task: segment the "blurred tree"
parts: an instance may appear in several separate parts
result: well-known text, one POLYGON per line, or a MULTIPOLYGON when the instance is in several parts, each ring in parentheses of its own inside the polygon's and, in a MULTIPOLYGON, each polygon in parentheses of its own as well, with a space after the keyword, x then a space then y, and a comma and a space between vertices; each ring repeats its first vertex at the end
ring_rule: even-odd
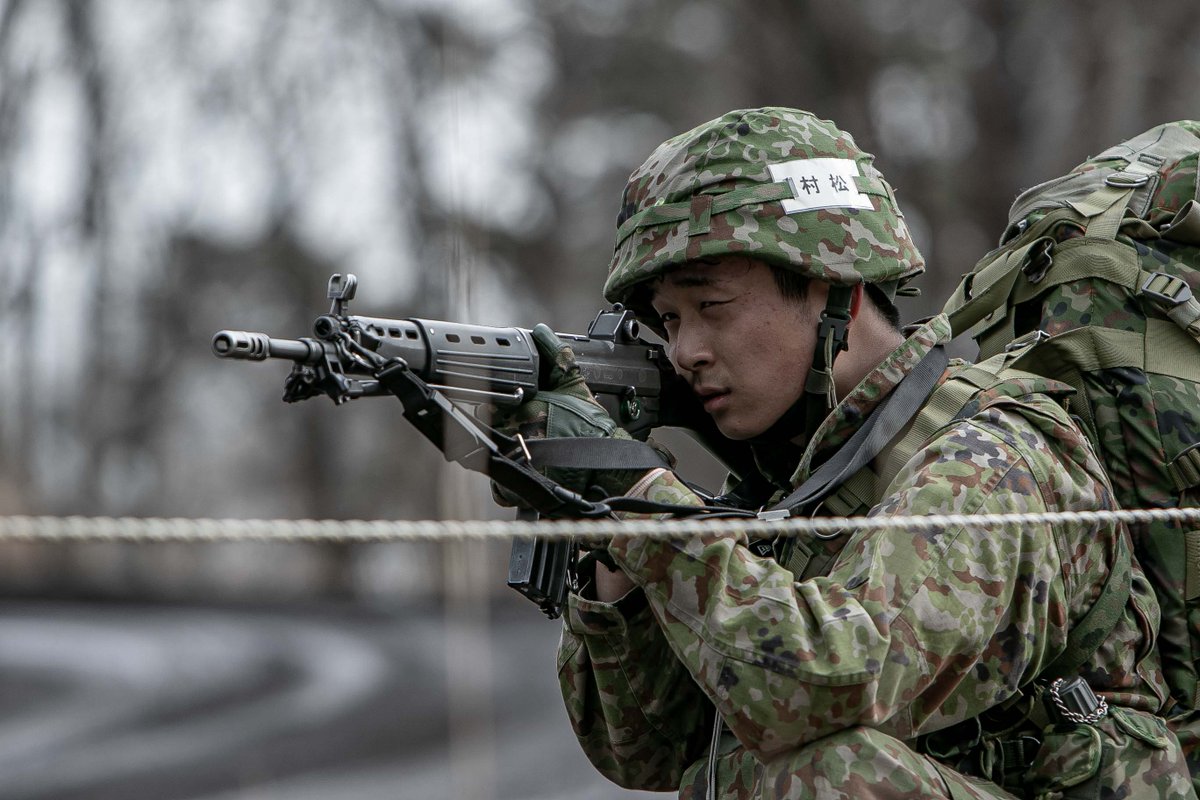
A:
POLYGON ((931 268, 910 316, 934 312, 956 279, 992 244, 1019 189, 1061 173, 1087 155, 1165 119, 1192 116, 1200 53, 1190 3, 1177 0, 1134 7, 1115 0, 1080 6, 1024 0, 858 0, 834 4, 761 0, 752 7, 713 0, 345 0, 179 0, 0 0, 0 368, 0 512, 358 517, 480 516, 493 514, 483 481, 447 472, 436 452, 407 429, 393 405, 379 400, 339 410, 317 402, 283 410, 275 404, 285 369, 222 364, 207 353, 210 333, 225 326, 301 336, 322 305, 325 280, 333 270, 359 273, 362 311, 582 329, 594 313, 611 246, 616 202, 627 175, 659 141, 733 108, 775 104, 808 108, 852 131, 894 184, 931 268))

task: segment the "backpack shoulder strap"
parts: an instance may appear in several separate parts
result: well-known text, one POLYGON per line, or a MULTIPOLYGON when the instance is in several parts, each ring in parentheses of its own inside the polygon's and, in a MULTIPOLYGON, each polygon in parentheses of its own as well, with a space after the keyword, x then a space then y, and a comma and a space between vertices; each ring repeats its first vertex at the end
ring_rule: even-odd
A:
POLYGON ((953 332, 957 336, 984 322, 992 322, 994 314, 1005 309, 1020 274, 1047 259, 1054 240, 1048 235, 1058 223, 1076 216, 1072 210, 1060 210, 1051 213, 1026 230, 1015 240, 989 253, 977 264, 972 272, 965 274, 942 309, 949 318, 953 332))
MULTIPOLYGON (((880 491, 884 490, 907 461, 939 430, 953 422, 972 399, 982 390, 997 382, 997 375, 992 370, 989 361, 955 370, 935 391, 904 433, 884 455, 879 464, 880 491)), ((994 359, 998 363, 1004 359, 994 359)))
MULTIPOLYGON (((1068 393, 1068 388, 1055 389, 1040 376, 1013 368, 1012 363, 1023 355, 1027 347, 1039 341, 1035 336, 1014 343, 1007 351, 980 362, 953 369, 936 389, 900 435, 882 451, 872 467, 868 466, 845 482, 826 502, 826 506, 833 514, 848 514, 857 509, 869 508, 879 502, 887 488, 906 463, 940 430, 961 417, 971 402, 985 391, 1010 383, 1015 378, 1027 378, 1043 385, 1037 390, 1049 393, 1068 393)), ((1028 391, 1028 384, 1020 390, 1028 391)))
POLYGON ((977 364, 953 369, 941 384, 934 389, 923 406, 912 416, 909 423, 879 454, 872 464, 864 465, 824 500, 824 507, 834 516, 848 516, 870 508, 879 502, 887 488, 903 466, 936 432, 954 421, 968 404, 982 391, 1006 379, 1000 372, 1012 357, 1008 355, 977 364))

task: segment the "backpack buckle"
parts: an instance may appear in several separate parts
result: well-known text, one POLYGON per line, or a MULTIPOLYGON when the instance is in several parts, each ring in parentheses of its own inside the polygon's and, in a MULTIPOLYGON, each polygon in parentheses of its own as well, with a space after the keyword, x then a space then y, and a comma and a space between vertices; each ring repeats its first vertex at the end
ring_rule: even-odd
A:
POLYGON ((1140 294, 1149 298, 1161 306, 1174 307, 1190 301, 1193 295, 1191 288, 1183 279, 1160 272, 1153 272, 1143 283, 1140 290, 1140 294))
POLYGON ((1054 239, 1048 236, 1039 239, 1031 245, 1021 269, 1023 273, 1031 284, 1036 284, 1043 280, 1053 261, 1050 252, 1056 243, 1054 239))
POLYGON ((1105 179, 1105 184, 1111 187, 1122 189, 1127 189, 1141 187, 1148 183, 1150 179, 1150 175, 1146 174, 1141 174, 1122 170, 1109 175, 1105 179))
POLYGON ((1038 344, 1051 338, 1051 335, 1045 331, 1040 329, 1036 329, 1018 337, 1005 346, 1004 351, 1008 353, 1014 352, 1038 344))

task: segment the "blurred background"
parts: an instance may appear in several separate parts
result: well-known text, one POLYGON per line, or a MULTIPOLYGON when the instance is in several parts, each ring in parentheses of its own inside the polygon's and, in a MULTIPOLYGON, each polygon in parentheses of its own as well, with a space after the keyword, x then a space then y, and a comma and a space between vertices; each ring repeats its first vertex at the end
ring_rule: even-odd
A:
MULTIPOLYGON (((599 306, 620 191, 628 174, 661 140, 734 108, 791 104, 835 120, 879 159, 929 264, 921 298, 902 309, 910 319, 936 311, 956 281, 996 241, 1015 193, 1163 120, 1199 116, 1200 34, 1193 2, 1044 2, 1004 0, 849 0, 841 2, 657 0, 0 0, 0 514, 369 519, 501 518, 482 479, 446 465, 388 401, 279 403, 286 366, 218 362, 209 351, 212 332, 225 327, 307 336, 333 271, 360 276, 356 312, 583 331, 599 306)), ((559 627, 503 586, 508 547, 406 545, 0 545, 0 798, 634 798, 595 775, 575 746, 558 700, 553 655, 559 627)), ((702 456, 677 436, 687 462, 702 456)))

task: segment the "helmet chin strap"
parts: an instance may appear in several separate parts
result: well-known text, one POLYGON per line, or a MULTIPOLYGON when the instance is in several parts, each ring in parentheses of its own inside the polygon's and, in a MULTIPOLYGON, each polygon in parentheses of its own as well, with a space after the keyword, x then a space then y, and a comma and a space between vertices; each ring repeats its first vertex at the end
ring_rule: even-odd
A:
POLYGON ((834 362, 838 354, 847 348, 847 330, 851 317, 850 310, 854 287, 840 284, 829 287, 827 303, 820 318, 813 360, 805 386, 804 397, 806 410, 805 417, 805 434, 810 437, 838 403, 832 370, 834 362))
POLYGON ((761 434, 749 440, 750 444, 775 446, 798 439, 805 443, 838 403, 832 370, 837 355, 847 348, 847 328, 851 318, 850 310, 855 286, 835 284, 830 286, 825 307, 820 317, 812 362, 802 395, 773 425, 761 434))

